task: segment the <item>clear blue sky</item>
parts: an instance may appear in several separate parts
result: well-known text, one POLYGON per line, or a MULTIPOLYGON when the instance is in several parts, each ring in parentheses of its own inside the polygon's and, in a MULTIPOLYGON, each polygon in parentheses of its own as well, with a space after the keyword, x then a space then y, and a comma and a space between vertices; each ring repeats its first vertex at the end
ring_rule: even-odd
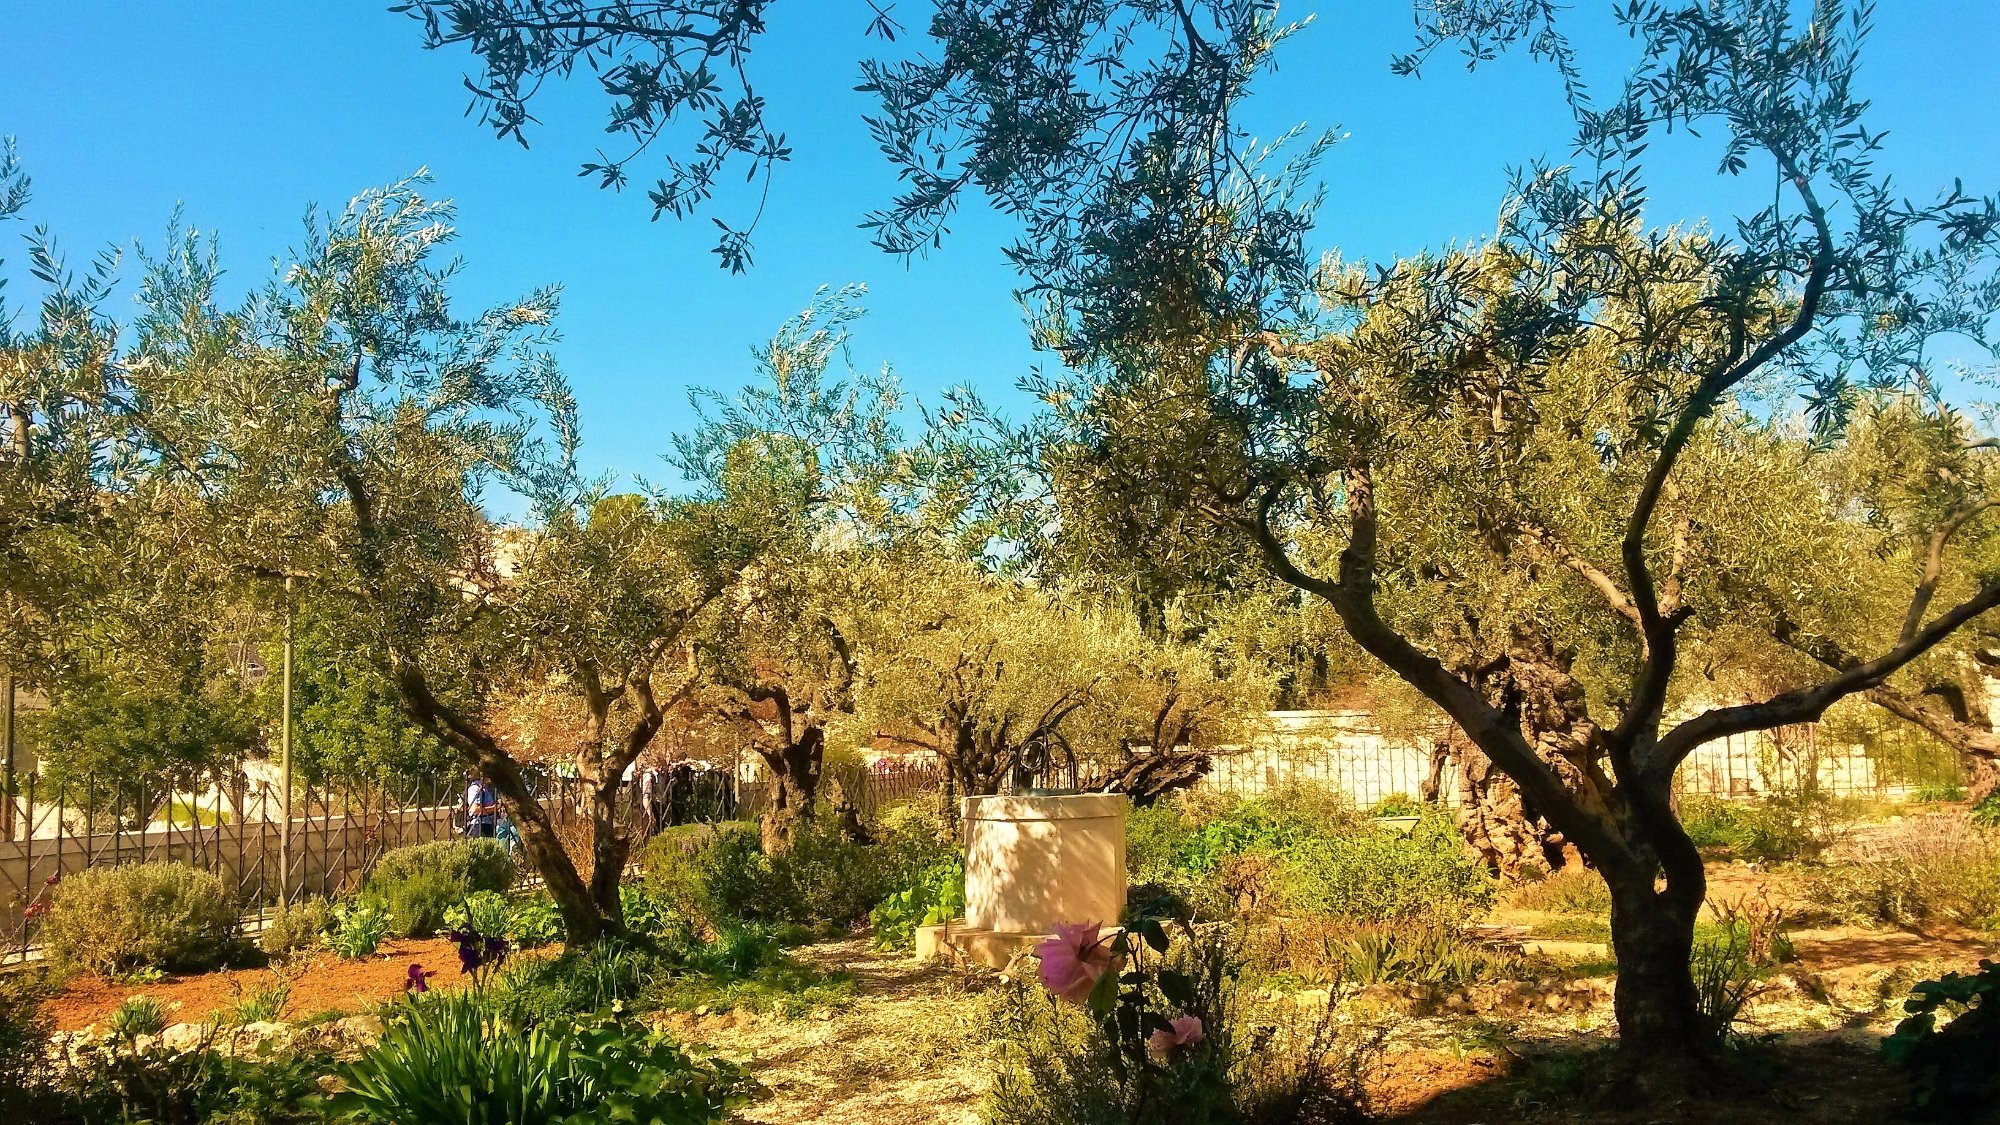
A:
MULTIPOLYGON (((415 26, 378 3, 46 3, 0 0, 0 134, 14 134, 36 185, 28 220, 48 224, 78 258, 107 242, 156 241, 177 202, 197 228, 219 231, 232 284, 245 290, 267 278, 272 258, 294 243, 308 203, 337 207, 355 193, 428 165, 438 193, 458 201, 464 300, 495 303, 549 281, 564 286, 560 357, 579 394, 590 467, 658 476, 667 435, 686 421, 685 387, 739 385, 749 371, 748 349, 822 286, 862 281, 873 291, 854 357, 864 367, 889 362, 918 394, 964 382, 1000 397, 1035 362, 1010 294, 1017 282, 1000 251, 1010 226, 974 207, 942 251, 908 265, 875 252, 855 223, 895 186, 859 120, 869 103, 853 90, 869 8, 859 0, 784 0, 753 60, 753 76, 797 150, 775 185, 749 275, 729 277, 714 265, 710 223, 650 222, 643 194, 602 192, 575 174, 595 146, 605 110, 587 78, 542 105, 533 150, 498 141, 465 115, 467 55, 420 50, 415 26)), ((1286 1, 1285 17, 1316 16, 1262 89, 1254 112, 1272 130, 1300 119, 1348 134, 1327 160, 1321 244, 1373 259, 1478 237, 1490 230, 1509 166, 1563 153, 1569 125, 1551 75, 1521 59, 1472 76, 1442 57, 1421 82, 1390 76, 1386 60, 1409 44, 1407 0, 1286 1)), ((1917 195, 1958 174, 1972 191, 2000 190, 2000 5, 1985 0, 1883 3, 1862 85, 1877 104, 1871 127, 1891 129, 1889 167, 1917 195)), ((1720 215, 1747 190, 1715 183, 1708 153, 1655 151, 1661 219, 1720 215)), ((0 250, 15 301, 31 293, 12 230, 0 250)), ((921 29, 922 4, 900 0, 898 18, 921 29)), ((1625 54, 1624 40, 1592 36, 1589 43, 1625 54)), ((1577 0, 1594 19, 1607 0, 1577 0)))

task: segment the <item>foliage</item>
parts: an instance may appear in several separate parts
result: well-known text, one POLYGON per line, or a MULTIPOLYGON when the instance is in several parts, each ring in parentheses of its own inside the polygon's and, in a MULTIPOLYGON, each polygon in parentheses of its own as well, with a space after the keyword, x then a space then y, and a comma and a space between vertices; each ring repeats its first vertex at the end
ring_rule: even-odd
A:
POLYGON ((1955 815, 1935 815, 1908 818, 1875 840, 1870 855, 1815 872, 1807 884, 1807 894, 1815 904, 1859 921, 1916 927, 1945 922, 1985 928, 2000 927, 2000 838, 1993 829, 1980 828, 1955 815))
POLYGON ((2000 1097, 2000 1075, 1992 1064, 2000 1048, 2000 962, 1982 960, 1975 974, 1948 973, 1940 979, 1918 983, 1904 1006, 1907 1015, 1883 1044, 1884 1057, 1917 1073, 1917 1105, 1939 1116, 1990 1109, 2000 1097), (1940 1015, 1957 1012, 1943 1027, 1939 1026, 1940 1015))
MULTIPOLYGON (((450 777, 457 760, 449 747, 411 722, 393 685, 382 671, 388 662, 381 633, 367 628, 365 618, 340 600, 306 597, 296 610, 294 625, 294 676, 293 760, 295 773, 319 785, 336 778, 378 780, 392 786, 450 777)), ((277 677, 267 678, 259 697, 274 728, 282 695, 277 677)), ((281 653, 266 651, 266 666, 276 667, 281 653)))
POLYGON ((514 905, 509 915, 505 936, 521 948, 528 949, 561 942, 564 932, 560 913, 551 900, 542 895, 536 895, 514 905))
POLYGON ((358 1060, 340 1068, 344 1088, 329 1103, 353 1121, 390 1125, 570 1125, 607 1120, 651 1121, 664 1125, 696 1125, 723 1120, 728 1108, 744 1099, 751 1087, 742 1070, 726 1062, 692 1056, 665 1036, 613 1021, 516 1026, 492 1000, 475 990, 412 996, 392 1013, 377 1044, 358 1060))
POLYGON ((1734 802, 1706 796, 1690 796, 1681 801, 1682 824, 1697 847, 1726 849, 1733 857, 1755 862, 1815 861, 1822 857, 1844 834, 1845 811, 1836 800, 1819 794, 1775 794, 1754 802, 1734 802))
POLYGON ((831 818, 812 818, 798 822, 789 847, 776 856, 762 854, 756 834, 739 827, 721 826, 698 842, 670 838, 651 845, 646 858, 646 885, 654 896, 710 932, 719 932, 742 920, 806 925, 821 930, 842 930, 867 917, 873 907, 894 890, 902 861, 893 848, 850 842, 831 818))
POLYGON ((510 934, 513 908, 504 894, 490 890, 480 890, 467 895, 444 912, 441 929, 450 930, 470 929, 485 936, 506 936, 510 934))
POLYGON ((513 881, 514 864, 506 849, 493 839, 439 840, 395 849, 384 854, 371 871, 361 891, 360 900, 379 907, 391 917, 393 932, 402 937, 423 937, 437 932, 447 924, 447 915, 455 908, 462 909, 468 896, 481 892, 504 892, 513 881))
POLYGON ((325 945, 328 933, 334 926, 334 909, 326 899, 318 896, 310 896, 296 903, 278 903, 265 918, 258 940, 261 949, 274 960, 281 960, 318 949, 325 945))
POLYGON ((129 1042, 145 1037, 156 1036, 165 1029, 168 1023, 168 1011, 164 1002, 155 997, 140 995, 125 999, 106 1019, 107 1030, 113 1038, 129 1042))
POLYGON ((1001 1046, 1000 1066, 985 1107, 985 1119, 995 1125, 1100 1125, 1148 1122, 1265 1122, 1287 1125, 1360 1120, 1360 1074, 1379 1045, 1344 1038, 1330 999, 1316 1006, 1287 998, 1267 1005, 1238 985, 1242 963, 1235 939, 1223 927, 1169 932, 1157 922, 1142 927, 1144 938, 1120 936, 1103 976, 1082 1004, 1028 984, 1002 990, 993 1017, 992 1035, 1001 1046))
POLYGON ((876 947, 886 949, 906 949, 913 946, 918 927, 937 925, 962 917, 965 909, 965 873, 962 861, 940 863, 920 874, 915 882, 901 890, 892 893, 875 906, 869 915, 876 947))
POLYGON ((1344 982, 1362 986, 1391 982, 1410 982, 1440 988, 1456 988, 1478 982, 1519 977, 1522 967, 1518 955, 1510 956, 1481 945, 1455 926, 1430 921, 1410 923, 1371 923, 1320 935, 1333 957, 1323 959, 1345 971, 1328 976, 1329 982, 1344 982))
POLYGON ((317 1125, 328 1121, 316 1079, 330 1068, 328 1059, 305 1052, 239 1058, 214 1049, 209 1041, 175 1052, 155 1046, 142 1049, 106 1043, 79 1046, 51 1078, 55 1093, 49 1107, 55 1122, 94 1125, 100 1121, 145 1125, 317 1125))
POLYGON ((41 1006, 52 990, 47 980, 32 971, 16 971, 0 975, 0 1105, 32 1107, 47 1093, 50 1071, 47 1056, 51 1046, 52 1022, 41 1006))
POLYGON ((1974 805, 1969 814, 1972 821, 1982 826, 1992 828, 2000 828, 2000 790, 1990 794, 1974 805))
POLYGON ((1602 877, 1588 869, 1572 867, 1540 878, 1522 880, 1508 887, 1504 896, 1505 905, 1513 909, 1599 918, 1608 917, 1611 908, 1610 891, 1602 877))
POLYGON ((1718 1045, 1735 1037, 1737 1023, 1744 1009, 1764 988, 1757 965, 1751 957, 1749 939, 1739 928, 1731 927, 1719 936, 1697 937, 1690 954, 1690 973, 1695 986, 1697 1015, 1704 1033, 1718 1045))
POLYGON ((210 968, 234 952, 238 941, 239 909, 217 876, 182 864, 157 862, 87 870, 64 878, 55 891, 39 932, 46 955, 55 963, 109 975, 147 967, 172 970, 210 968))
POLYGON ((282 975, 274 974, 264 983, 245 988, 240 984, 232 984, 234 999, 228 1014, 228 1021, 238 1025, 265 1022, 275 1022, 283 1016, 290 1002, 291 980, 282 975))
POLYGON ((1395 793, 1383 797, 1366 811, 1369 817, 1395 818, 1421 816, 1426 809, 1426 805, 1404 793, 1395 793))
POLYGON ((661 958, 642 949, 606 941, 550 958, 515 959, 501 971, 494 989, 494 1002, 515 1022, 523 1026, 560 1025, 566 1019, 613 1013, 632 1003, 654 977, 669 967, 661 958))
POLYGON ((1467 852, 1453 820, 1435 809, 1426 813, 1408 836, 1377 829, 1304 840, 1286 851, 1274 883, 1278 907, 1300 914, 1328 914, 1362 920, 1421 918, 1456 921, 1491 904, 1494 882, 1467 852))
POLYGON ((328 934, 328 945, 339 957, 351 959, 372 955, 390 931, 393 921, 386 909, 370 901, 360 900, 336 904, 332 910, 332 924, 328 934))
POLYGON ((193 682, 134 685, 95 675, 70 679, 52 699, 52 707, 40 724, 44 774, 69 803, 112 811, 134 827, 150 822, 172 792, 196 790, 207 783, 225 780, 227 773, 259 743, 259 728, 249 699, 230 681, 201 683, 197 671, 193 682))

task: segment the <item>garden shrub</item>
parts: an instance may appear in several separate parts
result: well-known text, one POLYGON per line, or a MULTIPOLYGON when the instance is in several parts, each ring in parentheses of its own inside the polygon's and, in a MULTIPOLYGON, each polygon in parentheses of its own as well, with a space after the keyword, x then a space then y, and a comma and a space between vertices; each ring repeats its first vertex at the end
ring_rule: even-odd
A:
POLYGON ((446 913, 471 895, 481 891, 504 892, 514 878, 514 864, 503 845, 488 839, 438 841, 395 849, 383 855, 364 883, 360 898, 382 908, 392 920, 392 932, 401 937, 423 937, 433 935, 447 924, 446 913))
POLYGON ((2000 1056, 2000 962, 1982 960, 1975 974, 1950 973, 1937 980, 1918 983, 1904 1006, 1907 1015, 1883 1044, 1885 1058, 1914 1072, 1916 1079, 1915 1097, 1920 1108, 1940 1119, 1981 1120, 1973 1115, 2000 1104, 2000 1068, 1993 1065, 2000 1056), (1940 1015, 1951 1016, 1942 1028, 1938 1026, 1940 1015))
POLYGON ((1955 815, 1912 817, 1880 838, 1867 858, 1814 873, 1806 888, 1810 901, 1839 915, 1861 921, 1906 926, 1951 922, 1990 929, 2000 928, 2000 833, 1974 825, 1955 815))
POLYGON ((913 947, 917 928, 948 922, 963 915, 965 907, 965 871, 963 861, 954 857, 922 871, 912 884, 891 894, 871 911, 870 918, 876 946, 883 949, 907 949, 913 947))
POLYGON ((1592 869, 1575 866, 1538 878, 1525 879, 1510 886, 1504 896, 1505 906, 1518 910, 1599 918, 1608 917, 1611 907, 1610 890, 1602 876, 1592 869))
POLYGON ((336 905, 332 910, 332 927, 328 932, 328 945, 339 957, 351 959, 373 954, 390 931, 391 921, 388 912, 373 902, 357 901, 336 905))
POLYGON ((681 832, 664 833, 650 841, 641 855, 645 874, 640 884, 697 927, 713 933, 745 914, 757 886, 766 876, 757 830, 747 825, 727 824, 681 832))
POLYGON ((565 936, 565 927, 559 910, 546 894, 538 894, 515 905, 509 916, 505 936, 523 949, 540 947, 562 941, 565 936))
POLYGON ((330 1099, 332 1107, 349 1120, 370 1125, 547 1125, 583 1121, 644 1121, 662 1125, 699 1125, 722 1121, 730 1108, 744 1100, 753 1087, 741 1068, 725 1061, 691 1055, 666 1036, 612 1020, 522 1026, 477 990, 413 996, 392 1014, 374 1048, 339 1071, 344 1088, 330 1099))
POLYGON ((1065 998, 1035 983, 1015 984, 996 991, 989 1032, 999 1048, 1000 1065, 987 1099, 985 1120, 994 1125, 1110 1125, 1142 1121, 1184 1125, 1299 1125, 1361 1121, 1359 1078, 1369 1051, 1344 1042, 1330 999, 1308 1006, 1288 996, 1269 1004, 1237 986, 1242 965, 1234 938, 1224 928, 1182 929, 1172 938, 1157 924, 1144 927, 1145 942, 1122 936, 1108 957, 1123 970, 1101 974, 1087 999, 1073 994, 1065 998))
POLYGON ((483 890, 472 893, 446 909, 443 920, 443 929, 450 931, 470 929, 482 935, 503 937, 507 934, 513 908, 505 896, 495 891, 483 890))
POLYGON ((331 904, 324 898, 313 896, 296 903, 279 903, 270 913, 259 936, 259 946, 273 960, 282 960, 322 948, 334 921, 331 904))
POLYGON ((140 995, 131 997, 120 1004, 106 1019, 107 1029, 113 1038, 128 1041, 159 1034, 168 1024, 166 1004, 154 997, 140 995))
POLYGON ((126 1045, 103 1043, 73 1045, 52 1076, 42 1100, 43 1120, 64 1123, 120 1122, 137 1125, 322 1125, 328 1120, 316 1079, 332 1067, 329 1059, 305 1052, 274 1054, 253 1059, 232 1057, 203 1044, 188 1050, 171 1051, 156 1046, 137 1051, 126 1045))
POLYGON ((821 931, 842 930, 866 918, 873 907, 898 888, 897 876, 918 853, 887 844, 862 845, 845 839, 832 819, 819 818, 797 822, 789 850, 779 856, 763 856, 756 832, 746 826, 722 826, 693 838, 679 836, 653 841, 644 854, 644 889, 709 934, 716 934, 743 920, 805 925, 821 931))
POLYGON ((1811 862, 1819 859, 1843 837, 1847 811, 1842 803, 1818 794, 1776 794, 1757 801, 1732 802, 1701 795, 1682 796, 1678 805, 1683 827, 1698 848, 1727 850, 1734 858, 1755 862, 1811 862))
POLYGON ((88 870, 65 878, 57 887, 40 931, 45 954, 54 963, 109 975, 138 969, 197 970, 218 966, 238 945, 239 908, 216 876, 182 864, 158 862, 88 870))
POLYGON ((1476 983, 1529 976, 1529 963, 1522 955, 1481 944, 1459 927, 1433 921, 1363 922, 1321 917, 1260 924, 1246 931, 1246 964, 1258 975, 1323 987, 1347 984, 1360 986, 1407 981, 1440 988, 1457 988, 1476 983))
MULTIPOLYGON (((53 1025, 40 1007, 53 991, 46 980, 31 971, 0 972, 0 1105, 36 1111, 50 1095, 50 1048, 53 1025)), ((37 1111, 36 1118, 47 1116, 37 1111)))
POLYGON ((1128 876, 1139 889, 1134 899, 1157 904, 1140 910, 1213 920, 1267 904, 1284 855, 1314 842, 1379 832, 1337 793, 1300 784, 1281 788, 1254 798, 1194 794, 1148 809, 1133 809, 1127 821, 1128 876))
POLYGON ((1454 823, 1443 813, 1432 811, 1423 816, 1408 836, 1379 829, 1364 829, 1351 834, 1304 839, 1286 851, 1275 875, 1275 897, 1280 908, 1294 914, 1324 914, 1361 920, 1388 920, 1412 918, 1460 919, 1491 904, 1494 882, 1468 852, 1454 823))

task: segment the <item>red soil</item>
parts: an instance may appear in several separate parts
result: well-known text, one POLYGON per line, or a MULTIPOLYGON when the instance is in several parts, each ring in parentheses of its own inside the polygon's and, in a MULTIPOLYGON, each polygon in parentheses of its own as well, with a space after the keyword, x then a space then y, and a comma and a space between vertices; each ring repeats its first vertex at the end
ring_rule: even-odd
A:
POLYGON ((69 979, 45 1007, 58 1030, 77 1030, 102 1019, 135 994, 156 998, 170 1005, 169 1022, 195 1022, 235 1004, 239 997, 286 978, 292 983, 284 1019, 295 1021, 329 1011, 355 1013, 402 993, 412 962, 437 973, 430 981, 432 988, 457 987, 461 979, 454 945, 446 939, 386 941, 372 957, 344 961, 329 953, 281 968, 236 970, 172 978, 149 984, 134 984, 81 975, 69 979))

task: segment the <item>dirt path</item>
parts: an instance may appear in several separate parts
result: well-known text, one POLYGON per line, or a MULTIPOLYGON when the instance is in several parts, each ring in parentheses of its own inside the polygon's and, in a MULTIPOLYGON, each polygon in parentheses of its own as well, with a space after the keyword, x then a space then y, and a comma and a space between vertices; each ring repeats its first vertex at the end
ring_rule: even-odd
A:
POLYGON ((905 957, 875 953, 858 940, 798 951, 821 967, 854 974, 856 989, 852 1003, 838 1010, 822 1010, 801 1019, 743 1013, 672 1017, 664 1024, 679 1037, 749 1061, 770 1095, 741 1112, 742 1120, 770 1125, 852 1121, 858 1125, 973 1125, 988 1078, 976 1015, 985 980, 941 965, 920 965, 905 957))

